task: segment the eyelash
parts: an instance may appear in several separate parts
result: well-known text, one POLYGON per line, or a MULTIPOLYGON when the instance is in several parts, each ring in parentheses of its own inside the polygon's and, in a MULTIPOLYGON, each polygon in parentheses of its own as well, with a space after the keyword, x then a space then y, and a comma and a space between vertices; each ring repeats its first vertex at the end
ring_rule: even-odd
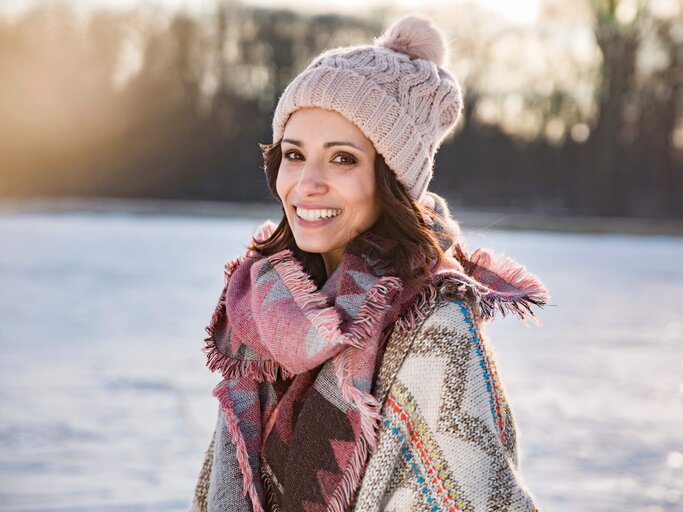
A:
MULTIPOLYGON (((346 162, 339 162, 340 165, 352 165, 358 162, 352 155, 347 153, 341 152, 335 155, 335 157, 342 156, 349 160, 346 162)), ((302 155, 297 150, 292 150, 285 152, 283 156, 287 160, 297 160, 289 157, 289 155, 294 154, 302 155)))

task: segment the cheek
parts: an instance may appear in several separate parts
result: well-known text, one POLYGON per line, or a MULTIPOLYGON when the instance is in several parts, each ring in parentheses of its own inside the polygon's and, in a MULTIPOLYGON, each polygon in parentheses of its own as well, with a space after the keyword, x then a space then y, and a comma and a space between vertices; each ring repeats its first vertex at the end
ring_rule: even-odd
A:
POLYGON ((282 202, 284 203, 288 192, 291 187, 287 183, 286 174, 280 169, 278 172, 276 180, 276 191, 282 202))
POLYGON ((353 186, 350 185, 346 188, 349 199, 355 206, 357 211, 364 217, 373 215, 377 208, 378 200, 376 190, 373 182, 369 180, 367 181, 364 180, 359 182, 354 183, 353 186))

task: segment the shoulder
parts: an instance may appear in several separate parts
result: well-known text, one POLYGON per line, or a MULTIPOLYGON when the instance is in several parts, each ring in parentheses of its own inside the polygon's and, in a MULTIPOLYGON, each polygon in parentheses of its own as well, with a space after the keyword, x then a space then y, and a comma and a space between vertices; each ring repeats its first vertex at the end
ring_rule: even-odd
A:
POLYGON ((427 382, 440 403, 447 403, 459 410, 465 409, 488 425, 491 431, 501 435, 506 426, 505 410, 507 406, 503 389, 498 376, 494 352, 485 333, 485 323, 477 313, 476 304, 466 296, 455 296, 441 295, 425 319, 419 331, 414 333, 410 349, 397 373, 396 380, 406 391, 427 382))
POLYGON ((469 293, 461 291, 455 294, 447 290, 441 289, 425 316, 418 330, 410 334, 404 355, 387 393, 387 398, 415 410, 429 410, 435 408, 443 421, 457 429, 456 423, 449 423, 448 418, 462 417, 463 413, 469 418, 474 418, 511 450, 514 442, 514 422, 497 369, 494 352, 485 332, 485 322, 479 313, 477 304, 469 293))
POLYGON ((458 338, 468 338, 472 336, 482 320, 478 312, 475 301, 466 293, 461 292, 454 294, 449 292, 442 287, 433 305, 426 313, 421 329, 421 334, 427 333, 442 333, 448 336, 452 341, 454 336, 458 338))
POLYGON ((370 459, 359 501, 359 510, 372 501, 381 503, 391 510, 430 510, 434 504, 457 505, 462 510, 508 510, 518 512, 536 510, 533 499, 521 480, 519 473, 516 426, 497 374, 492 353, 481 328, 483 323, 476 316, 476 305, 466 295, 454 296, 440 294, 431 304, 417 329, 409 334, 397 332, 395 340, 408 346, 383 398, 378 450, 370 459))
POLYGON ((431 303, 422 308, 423 315, 420 322, 412 326, 402 325, 398 328, 397 336, 401 338, 398 342, 404 345, 404 363, 400 366, 403 372, 407 371, 405 361, 408 357, 450 358, 462 355, 463 348, 468 347, 480 340, 479 332, 483 326, 481 317, 477 313, 477 308, 472 298, 465 293, 452 294, 442 288, 437 288, 436 295, 431 303))
POLYGON ((492 353, 484 334, 484 322, 477 313, 477 306, 471 298, 463 294, 454 296, 440 293, 427 312, 419 328, 409 335, 409 346, 404 359, 397 373, 399 379, 422 378, 429 375, 431 383, 443 382, 459 376, 453 374, 454 369, 460 371, 472 366, 484 371, 484 378, 492 359, 492 353), (438 369, 448 370, 448 376, 438 369), (421 372, 420 366, 425 366, 425 372, 421 372), (427 371, 430 364, 434 371, 427 371))
POLYGON ((461 290, 456 293, 443 287, 436 287, 435 295, 430 303, 423 305, 421 320, 413 325, 399 324, 386 349, 385 358, 395 357, 395 352, 400 353, 400 361, 395 363, 394 374, 398 379, 410 380, 414 378, 423 379, 428 376, 431 383, 441 382, 447 377, 437 370, 448 367, 464 368, 472 359, 482 359, 490 352, 482 335, 484 325, 474 300, 470 294, 461 290))
POLYGON ((483 353, 486 344, 482 335, 487 321, 493 320, 496 315, 505 316, 511 312, 525 322, 528 318, 540 325, 532 306, 541 308, 547 304, 550 298, 548 291, 538 277, 527 271, 525 267, 505 256, 495 254, 487 249, 479 249, 469 256, 460 245, 453 245, 447 252, 447 259, 426 282, 397 321, 386 348, 378 374, 377 387, 380 397, 385 396, 399 368, 409 355, 423 355, 428 352, 454 354, 469 347, 474 349, 474 355, 480 356, 477 350, 483 353))

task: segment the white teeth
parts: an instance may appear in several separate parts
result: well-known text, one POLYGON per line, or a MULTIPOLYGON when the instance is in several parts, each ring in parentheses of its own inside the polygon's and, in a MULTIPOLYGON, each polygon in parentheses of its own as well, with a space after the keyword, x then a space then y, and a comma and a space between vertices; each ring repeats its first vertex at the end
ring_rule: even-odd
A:
POLYGON ((319 220, 322 218, 326 218, 335 216, 342 212, 340 210, 326 209, 304 209, 297 206, 296 212, 298 216, 306 220, 313 221, 319 220))

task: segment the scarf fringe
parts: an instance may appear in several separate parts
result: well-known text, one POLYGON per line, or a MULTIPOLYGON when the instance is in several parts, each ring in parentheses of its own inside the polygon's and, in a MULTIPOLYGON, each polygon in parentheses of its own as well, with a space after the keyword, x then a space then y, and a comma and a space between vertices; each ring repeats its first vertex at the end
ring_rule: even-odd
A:
POLYGON ((268 257, 269 262, 278 273, 293 296, 295 303, 299 306, 306 317, 316 328, 323 338, 332 344, 343 344, 359 349, 363 349, 380 319, 379 314, 390 307, 391 294, 401 289, 402 283, 400 279, 395 277, 382 277, 369 289, 365 300, 358 313, 357 318, 350 327, 347 333, 343 333, 341 329, 342 320, 337 310, 332 306, 328 305, 328 298, 319 291, 316 285, 290 250, 284 250, 268 257))
POLYGON ((224 284, 227 284, 230 277, 236 268, 246 259, 246 255, 241 255, 234 258, 227 260, 224 266, 224 284))
POLYGON ((362 437, 359 439, 351 459, 349 468, 344 474, 341 481, 330 500, 329 505, 329 510, 336 512, 345 512, 351 503, 359 485, 365 469, 365 465, 369 452, 369 445, 365 439, 362 437))
POLYGON ((491 288, 468 276, 459 273, 450 277, 443 286, 448 290, 457 294, 469 291, 474 301, 475 314, 484 321, 492 321, 499 312, 504 318, 510 313, 515 313, 525 324, 528 319, 538 325, 542 325, 541 321, 535 314, 531 308, 531 303, 542 308, 547 302, 548 298, 545 289, 539 280, 534 275, 528 275, 524 278, 527 283, 532 283, 539 286, 539 294, 522 293, 510 295, 491 288))
POLYGON ((396 322, 396 329, 405 332, 412 332, 416 330, 418 323, 426 317, 428 311, 435 302, 438 296, 437 287, 435 283, 430 282, 420 290, 409 307, 396 322))
POLYGON ((357 318, 350 327, 348 334, 350 340, 349 344, 354 347, 362 349, 373 334, 373 331, 380 320, 380 314, 387 310, 391 305, 390 300, 394 293, 400 291, 402 287, 402 282, 399 278, 393 277, 381 277, 369 290, 365 300, 358 312, 357 318))
POLYGON ((523 321, 531 320, 538 325, 543 324, 531 308, 532 304, 542 308, 551 300, 548 291, 538 277, 527 271, 525 267, 510 258, 503 255, 494 256, 490 250, 481 247, 469 257, 464 271, 450 269, 442 271, 419 292, 407 310, 401 316, 395 325, 398 330, 413 332, 434 304, 442 285, 446 293, 460 295, 469 291, 474 301, 475 310, 480 318, 486 321, 493 320, 498 312, 504 317, 511 313, 515 314, 523 321))
POLYGON ((208 361, 207 366, 212 371, 219 370, 224 379, 231 380, 247 377, 260 382, 266 381, 273 382, 278 379, 278 369, 283 379, 287 379, 295 376, 272 360, 241 360, 228 357, 223 354, 214 344, 204 348, 208 361))
POLYGON ((252 469, 249 463, 249 457, 245 439, 239 427, 239 421, 234 411, 234 404, 230 396, 227 381, 222 381, 214 388, 213 395, 218 399, 221 409, 224 414, 227 427, 236 448, 236 457, 243 476, 243 487, 242 492, 244 496, 248 495, 252 503, 253 512, 264 512, 253 479, 252 469))
POLYGON ((265 493, 266 497, 266 507, 269 512, 281 512, 281 509, 276 499, 275 494, 276 490, 274 485, 267 473, 264 473, 262 479, 264 486, 265 493))
POLYGON ((349 364, 350 349, 346 349, 335 357, 336 374, 341 392, 344 400, 356 406, 360 414, 360 422, 362 435, 374 451, 376 444, 376 431, 379 427, 379 423, 381 419, 379 403, 375 397, 369 393, 364 392, 360 390, 353 384, 349 364))
POLYGON ((268 257, 268 261, 282 278, 287 287, 292 293, 295 302, 305 313, 316 312, 319 308, 323 308, 327 306, 327 298, 319 292, 314 282, 306 272, 301 264, 293 255, 292 250, 286 249, 268 257))
POLYGON ((205 329, 208 335, 204 340, 205 345, 201 350, 206 354, 207 360, 207 366, 213 373, 217 370, 221 370, 221 374, 228 363, 228 358, 218 348, 215 337, 217 324, 219 320, 223 315, 222 309, 226 297, 227 287, 227 281, 228 277, 226 277, 226 286, 224 287, 209 324, 205 329))
POLYGON ((224 378, 229 380, 247 376, 259 381, 276 381, 278 368, 283 378, 290 378, 295 376, 273 360, 240 360, 229 357, 220 351, 216 343, 215 334, 217 323, 223 314, 223 304, 226 298, 227 282, 234 270, 244 258, 239 257, 228 261, 225 265, 225 279, 226 285, 215 309, 210 323, 205 329, 208 335, 204 340, 205 345, 202 349, 207 358, 207 366, 212 372, 219 371, 224 378))
POLYGON ((509 313, 515 314, 523 321, 530 319, 538 325, 543 325, 531 309, 532 304, 542 308, 549 302, 550 298, 548 291, 537 276, 527 271, 525 267, 505 255, 495 256, 489 249, 481 248, 475 251, 470 258, 471 265, 475 267, 471 270, 474 275, 481 273, 476 267, 492 274, 497 278, 504 281, 506 287, 512 287, 512 291, 496 289, 494 280, 491 287, 486 286, 486 280, 476 281, 479 300, 483 315, 488 319, 492 319, 496 311, 504 317, 509 313))

